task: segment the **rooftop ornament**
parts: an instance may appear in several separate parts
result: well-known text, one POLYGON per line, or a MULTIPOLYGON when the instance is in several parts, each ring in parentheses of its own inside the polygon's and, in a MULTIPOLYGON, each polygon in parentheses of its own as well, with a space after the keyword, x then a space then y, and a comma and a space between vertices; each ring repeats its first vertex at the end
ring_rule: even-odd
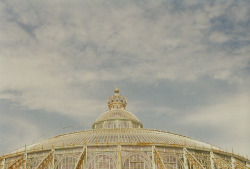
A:
POLYGON ((114 91, 115 94, 111 96, 107 99, 107 103, 109 107, 110 110, 118 109, 120 110, 124 110, 127 104, 127 100, 125 96, 121 96, 119 93, 119 89, 117 86, 114 91))

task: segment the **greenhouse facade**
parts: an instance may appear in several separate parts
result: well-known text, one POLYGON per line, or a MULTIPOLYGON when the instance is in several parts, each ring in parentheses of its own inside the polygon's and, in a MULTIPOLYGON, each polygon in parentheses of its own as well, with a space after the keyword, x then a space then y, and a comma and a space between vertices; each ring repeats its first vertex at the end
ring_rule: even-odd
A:
POLYGON ((109 110, 100 115, 93 124, 91 130, 79 131, 56 136, 22 148, 16 151, 0 157, 0 169, 14 169, 18 168, 23 169, 95 169, 250 169, 250 161, 244 157, 237 155, 232 152, 227 152, 215 146, 184 136, 174 133, 143 128, 143 124, 139 120, 134 114, 126 110, 127 98, 119 94, 119 89, 115 88, 114 95, 110 96, 107 101, 109 110))

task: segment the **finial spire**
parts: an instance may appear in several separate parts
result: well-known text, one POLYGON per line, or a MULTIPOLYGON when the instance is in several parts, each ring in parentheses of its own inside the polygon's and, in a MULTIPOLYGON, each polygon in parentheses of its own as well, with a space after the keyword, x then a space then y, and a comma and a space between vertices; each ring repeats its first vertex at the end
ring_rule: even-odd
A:
POLYGON ((110 110, 115 109, 119 109, 124 110, 127 104, 127 100, 125 96, 121 96, 119 93, 119 89, 116 85, 114 92, 115 94, 109 97, 107 101, 107 103, 109 107, 110 110))
POLYGON ((116 86, 114 92, 116 93, 114 94, 119 94, 119 90, 118 86, 116 86))

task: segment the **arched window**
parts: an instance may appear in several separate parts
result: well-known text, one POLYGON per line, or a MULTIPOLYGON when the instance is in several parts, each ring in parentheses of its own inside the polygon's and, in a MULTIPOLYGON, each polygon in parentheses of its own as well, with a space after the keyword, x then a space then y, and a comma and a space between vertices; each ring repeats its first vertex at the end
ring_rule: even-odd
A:
MULTIPOLYGON (((43 161, 44 157, 45 156, 41 157, 35 158, 33 160, 29 159, 27 159, 27 164, 26 168, 29 169, 33 169, 37 168, 39 164, 43 161)), ((44 167, 44 169, 50 169, 51 167, 51 163, 49 163, 49 165, 44 167)))
MULTIPOLYGON (((34 161, 33 159, 30 165, 31 166, 26 167, 32 169, 37 167, 40 163, 42 160, 43 159, 34 159, 34 161)), ((46 169, 49 167, 44 168, 46 169)))
POLYGON ((114 159, 108 155, 105 155, 102 154, 95 156, 94 159, 89 162, 88 168, 91 169, 115 169, 117 168, 116 163, 114 159))
POLYGON ((165 165, 166 168, 169 169, 181 169, 183 168, 180 162, 177 158, 177 157, 170 155, 165 155, 167 156, 163 156, 163 161, 165 165))
POLYGON ((146 157, 145 157, 141 154, 134 154, 130 156, 124 161, 123 165, 123 169, 150 169, 151 165, 151 160, 147 160, 146 157))
POLYGON ((66 157, 62 159, 58 164, 56 168, 57 169, 74 169, 75 165, 77 161, 77 159, 73 157, 66 157))

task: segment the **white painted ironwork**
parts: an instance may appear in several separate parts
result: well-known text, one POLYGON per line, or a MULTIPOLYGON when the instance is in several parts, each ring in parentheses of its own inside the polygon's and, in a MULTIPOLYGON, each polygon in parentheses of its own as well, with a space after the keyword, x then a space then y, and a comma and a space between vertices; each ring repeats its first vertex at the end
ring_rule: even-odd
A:
POLYGON ((4 169, 5 167, 5 158, 4 158, 0 160, 0 169, 4 169))
MULTIPOLYGON (((28 148, 19 149, 18 152, 23 152, 21 151, 27 150, 27 152, 35 151, 60 147, 73 147, 78 145, 80 147, 87 144, 89 145, 92 144, 116 144, 117 142, 129 144, 144 143, 151 144, 151 146, 158 144, 179 146, 180 148, 187 147, 192 147, 203 148, 208 150, 212 149, 219 150, 219 148, 181 135, 163 131, 147 129, 142 128, 142 124, 135 115, 122 108, 115 109, 111 109, 101 115, 97 119, 93 125, 93 130, 87 130, 78 132, 70 133, 58 136, 48 139, 27 147, 28 148)), ((125 98, 119 95, 118 88, 113 96, 115 96, 110 98, 108 103, 111 107, 115 105, 120 104, 125 106, 125 98)))
POLYGON ((184 169, 189 169, 188 164, 188 163, 187 154, 186 156, 187 152, 186 153, 185 148, 183 148, 183 153, 184 165, 184 169))
POLYGON ((125 109, 125 108, 127 104, 127 100, 125 96, 121 96, 119 93, 119 89, 117 86, 114 91, 115 93, 115 94, 111 96, 107 99, 107 103, 108 105, 110 110, 117 109, 121 109, 121 110, 125 109))
POLYGON ((154 146, 153 147, 153 154, 155 166, 156 169, 166 169, 165 165, 160 155, 154 146))
POLYGON ((156 169, 156 167, 154 155, 154 150, 155 146, 152 146, 152 169, 156 169))
POLYGON ((54 154, 54 150, 51 150, 51 151, 39 164, 36 168, 37 169, 44 169, 50 165, 48 164, 52 164, 52 168, 54 169, 53 162, 54 161, 53 158, 54 154))
POLYGON ((247 169, 247 168, 246 164, 244 164, 240 161, 236 159, 233 157, 232 158, 232 164, 234 168, 235 169, 247 169))
POLYGON ((212 152, 211 153, 212 156, 211 161, 213 161, 213 166, 217 165, 216 166, 217 168, 226 169, 232 169, 233 167, 229 164, 231 163, 229 163, 218 156, 212 152))
POLYGON ((84 165, 85 158, 86 154, 86 148, 84 147, 82 152, 79 157, 75 166, 74 169, 82 169, 84 165))
POLYGON ((25 160, 24 165, 24 169, 27 169, 27 153, 25 153, 25 160))
POLYGON ((211 165, 211 169, 215 169, 214 162, 214 155, 212 151, 210 153, 210 159, 211 165))
POLYGON ((9 169, 15 169, 19 168, 25 163, 26 159, 26 154, 24 154, 20 157, 15 161, 13 161, 15 162, 11 164, 8 168, 9 169))
POLYGON ((54 169, 55 167, 55 149, 52 149, 52 161, 51 168, 54 169))
POLYGON ((192 168, 194 165, 197 169, 201 169, 199 168, 204 169, 205 169, 199 161, 185 148, 184 149, 185 153, 186 151, 185 155, 189 164, 189 168, 192 168))
POLYGON ((174 133, 156 130, 144 129, 142 124, 135 115, 125 110, 127 99, 123 96, 119 95, 119 89, 117 88, 114 95, 108 98, 108 102, 109 110, 101 115, 94 123, 91 130, 80 131, 57 136, 23 148, 4 156, 0 157, 0 169, 4 169, 20 167, 23 169, 29 169, 37 167, 37 169, 48 168, 52 169, 57 168, 77 168, 89 168, 116 169, 129 169, 133 168, 148 169, 170 168, 189 169, 241 169, 249 168, 250 161, 246 158, 238 156, 233 156, 236 158, 231 158, 232 154, 221 150, 217 147, 174 133), (21 152, 25 154, 20 157, 21 152), (27 159, 27 153, 29 155, 27 159))
POLYGON ((231 163, 232 169, 236 169, 234 165, 234 159, 235 158, 231 157, 231 163))
POLYGON ((121 145, 118 145, 117 148, 117 155, 118 159, 117 162, 118 160, 117 165, 117 169, 121 169, 122 167, 122 163, 121 150, 121 145))
POLYGON ((93 129, 97 129, 120 128, 142 128, 143 126, 142 124, 135 115, 125 110, 125 108, 127 104, 127 100, 125 96, 121 96, 119 93, 119 91, 118 86, 115 90, 115 94, 109 97, 107 101, 107 102, 109 109, 110 110, 104 113, 100 116, 98 118, 94 123, 92 126, 93 129))
POLYGON ((250 169, 250 163, 246 163, 246 165, 247 169, 250 169))

